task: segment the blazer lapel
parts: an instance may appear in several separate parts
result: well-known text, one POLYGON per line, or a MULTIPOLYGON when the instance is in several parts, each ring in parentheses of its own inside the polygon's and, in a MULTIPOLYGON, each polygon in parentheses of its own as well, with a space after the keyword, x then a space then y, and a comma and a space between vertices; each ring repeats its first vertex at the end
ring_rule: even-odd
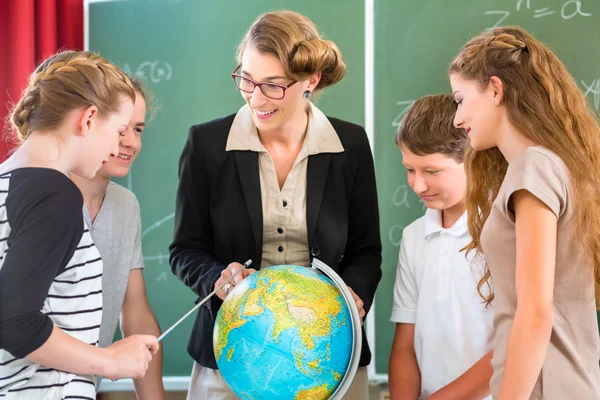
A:
MULTIPOLYGON (((250 218, 256 247, 256 255, 262 255, 263 228, 263 221, 259 173, 258 164, 258 156, 256 152, 248 151, 234 151, 235 155, 237 167, 246 204, 250 218)), ((258 269, 260 265, 260 260, 256 260, 259 264, 252 267, 258 269)))
POLYGON ((325 185, 327 178, 331 156, 331 153, 321 153, 315 155, 309 156, 307 170, 307 219, 308 239, 310 243, 314 237, 315 230, 320 208, 325 185))

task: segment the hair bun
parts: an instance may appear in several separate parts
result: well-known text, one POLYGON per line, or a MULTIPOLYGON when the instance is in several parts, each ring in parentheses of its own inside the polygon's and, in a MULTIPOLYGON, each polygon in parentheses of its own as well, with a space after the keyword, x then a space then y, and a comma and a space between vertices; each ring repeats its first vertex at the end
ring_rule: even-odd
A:
POLYGON ((342 79, 345 73, 346 68, 340 51, 336 45, 331 41, 318 39, 312 40, 304 40, 295 44, 290 54, 289 70, 298 80, 305 79, 316 73, 321 72, 321 79, 316 89, 323 89, 336 83, 342 79))

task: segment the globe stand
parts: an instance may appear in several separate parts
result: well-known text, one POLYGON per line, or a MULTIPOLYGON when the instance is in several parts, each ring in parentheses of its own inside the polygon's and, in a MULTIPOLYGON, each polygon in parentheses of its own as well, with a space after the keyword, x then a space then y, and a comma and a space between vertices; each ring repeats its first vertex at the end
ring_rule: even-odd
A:
POLYGON ((353 297, 346 284, 336 272, 320 260, 314 258, 312 264, 312 269, 317 270, 325 275, 333 281, 339 289, 350 311, 350 315, 351 319, 353 336, 353 345, 349 364, 340 384, 330 398, 332 400, 337 400, 342 399, 343 395, 347 392, 352 383, 358 367, 362 345, 361 319, 353 297))

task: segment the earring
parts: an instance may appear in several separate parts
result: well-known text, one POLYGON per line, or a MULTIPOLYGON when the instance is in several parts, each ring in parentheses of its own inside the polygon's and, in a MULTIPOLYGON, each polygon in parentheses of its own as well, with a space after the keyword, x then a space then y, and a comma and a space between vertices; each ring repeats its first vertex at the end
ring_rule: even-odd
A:
POLYGON ((304 98, 308 98, 310 96, 311 92, 310 90, 307 90, 303 92, 303 96, 304 98))

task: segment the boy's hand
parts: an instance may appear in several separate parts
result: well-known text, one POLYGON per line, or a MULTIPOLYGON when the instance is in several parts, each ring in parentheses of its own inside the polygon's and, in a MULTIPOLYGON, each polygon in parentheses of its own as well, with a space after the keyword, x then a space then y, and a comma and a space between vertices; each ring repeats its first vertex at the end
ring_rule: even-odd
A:
POLYGON ((351 287, 347 286, 350 291, 358 309, 359 315, 361 319, 361 324, 365 323, 364 322, 364 317, 366 313, 363 307, 364 307, 364 303, 363 302, 357 294, 353 291, 351 287))

